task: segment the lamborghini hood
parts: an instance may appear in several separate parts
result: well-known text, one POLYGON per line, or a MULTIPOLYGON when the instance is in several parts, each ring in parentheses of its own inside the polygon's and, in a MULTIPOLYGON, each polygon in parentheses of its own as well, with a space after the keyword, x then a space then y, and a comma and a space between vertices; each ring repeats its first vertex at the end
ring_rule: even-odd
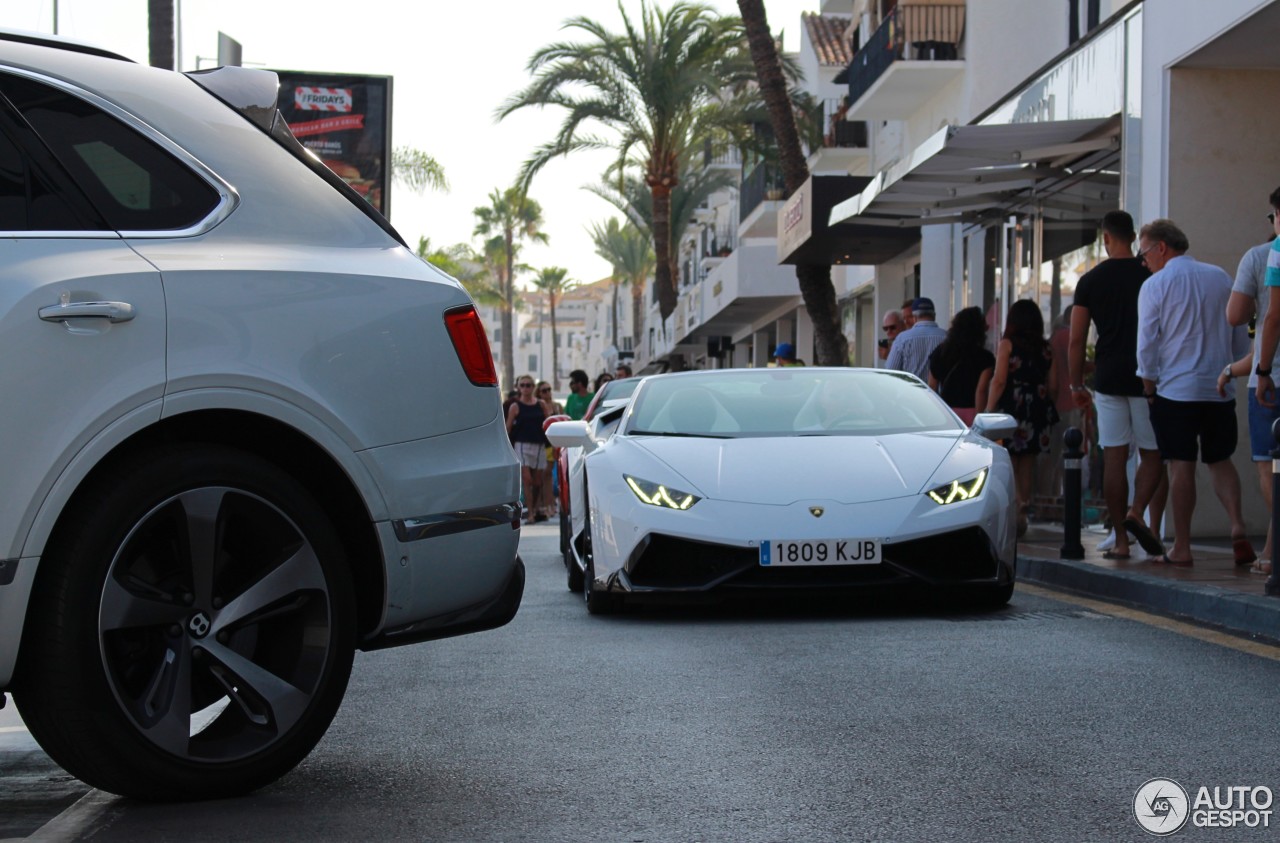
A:
MULTIPOLYGON (((857 503, 919 494, 960 438, 957 431, 870 436, 815 436, 725 439, 662 437, 633 437, 629 441, 662 462, 695 487, 699 494, 715 499, 769 505, 787 505, 800 501, 823 499, 846 503, 857 503)), ((666 478, 644 478, 661 482, 666 478)))

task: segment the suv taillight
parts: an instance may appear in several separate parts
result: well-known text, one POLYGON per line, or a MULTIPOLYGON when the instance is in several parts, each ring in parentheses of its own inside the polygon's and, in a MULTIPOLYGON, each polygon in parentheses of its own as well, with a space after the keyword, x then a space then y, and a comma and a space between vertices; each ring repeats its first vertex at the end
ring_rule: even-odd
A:
POLYGON ((481 321, 474 307, 467 305, 445 311, 444 318, 449 335, 464 371, 468 378, 473 384, 487 386, 496 386, 498 381, 496 370, 489 344, 481 321))

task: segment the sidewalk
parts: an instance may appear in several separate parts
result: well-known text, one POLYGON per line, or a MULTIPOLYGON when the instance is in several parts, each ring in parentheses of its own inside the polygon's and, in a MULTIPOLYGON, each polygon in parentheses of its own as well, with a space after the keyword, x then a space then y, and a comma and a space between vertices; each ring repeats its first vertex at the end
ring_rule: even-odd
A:
MULTIPOLYGON (((1062 524, 1034 523, 1018 545, 1017 580, 1040 585, 1219 628, 1232 633, 1280 641, 1280 598, 1264 596, 1263 586, 1267 576, 1250 572, 1249 566, 1235 566, 1228 539, 1207 539, 1192 546, 1194 564, 1191 568, 1149 563, 1139 547, 1133 542, 1133 559, 1125 561, 1108 560, 1095 548, 1108 534, 1085 529, 1080 538, 1086 554, 1083 560, 1061 560, 1062 524)), ((1256 550, 1262 547, 1261 537, 1251 539, 1256 550)))

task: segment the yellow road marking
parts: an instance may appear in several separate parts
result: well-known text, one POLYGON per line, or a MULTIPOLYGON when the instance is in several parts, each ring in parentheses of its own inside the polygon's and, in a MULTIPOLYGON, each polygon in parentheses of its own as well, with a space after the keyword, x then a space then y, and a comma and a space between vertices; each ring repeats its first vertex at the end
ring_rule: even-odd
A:
POLYGON ((1271 645, 1212 630, 1142 611, 1019 582, 1016 587, 1017 591, 1081 606, 1105 615, 1134 621, 1196 639, 1275 661, 1280 661, 1280 646, 1271 645))

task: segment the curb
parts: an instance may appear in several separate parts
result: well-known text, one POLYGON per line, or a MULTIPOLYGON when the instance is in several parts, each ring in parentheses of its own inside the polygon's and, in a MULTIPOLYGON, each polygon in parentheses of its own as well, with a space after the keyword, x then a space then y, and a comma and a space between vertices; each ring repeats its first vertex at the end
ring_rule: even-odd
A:
POLYGON ((1037 558, 1018 556, 1016 568, 1016 579, 1085 596, 1219 628, 1233 633, 1280 642, 1280 598, 1244 594, 1216 587, 1172 581, 1131 572, 1106 569, 1081 561, 1037 558))

